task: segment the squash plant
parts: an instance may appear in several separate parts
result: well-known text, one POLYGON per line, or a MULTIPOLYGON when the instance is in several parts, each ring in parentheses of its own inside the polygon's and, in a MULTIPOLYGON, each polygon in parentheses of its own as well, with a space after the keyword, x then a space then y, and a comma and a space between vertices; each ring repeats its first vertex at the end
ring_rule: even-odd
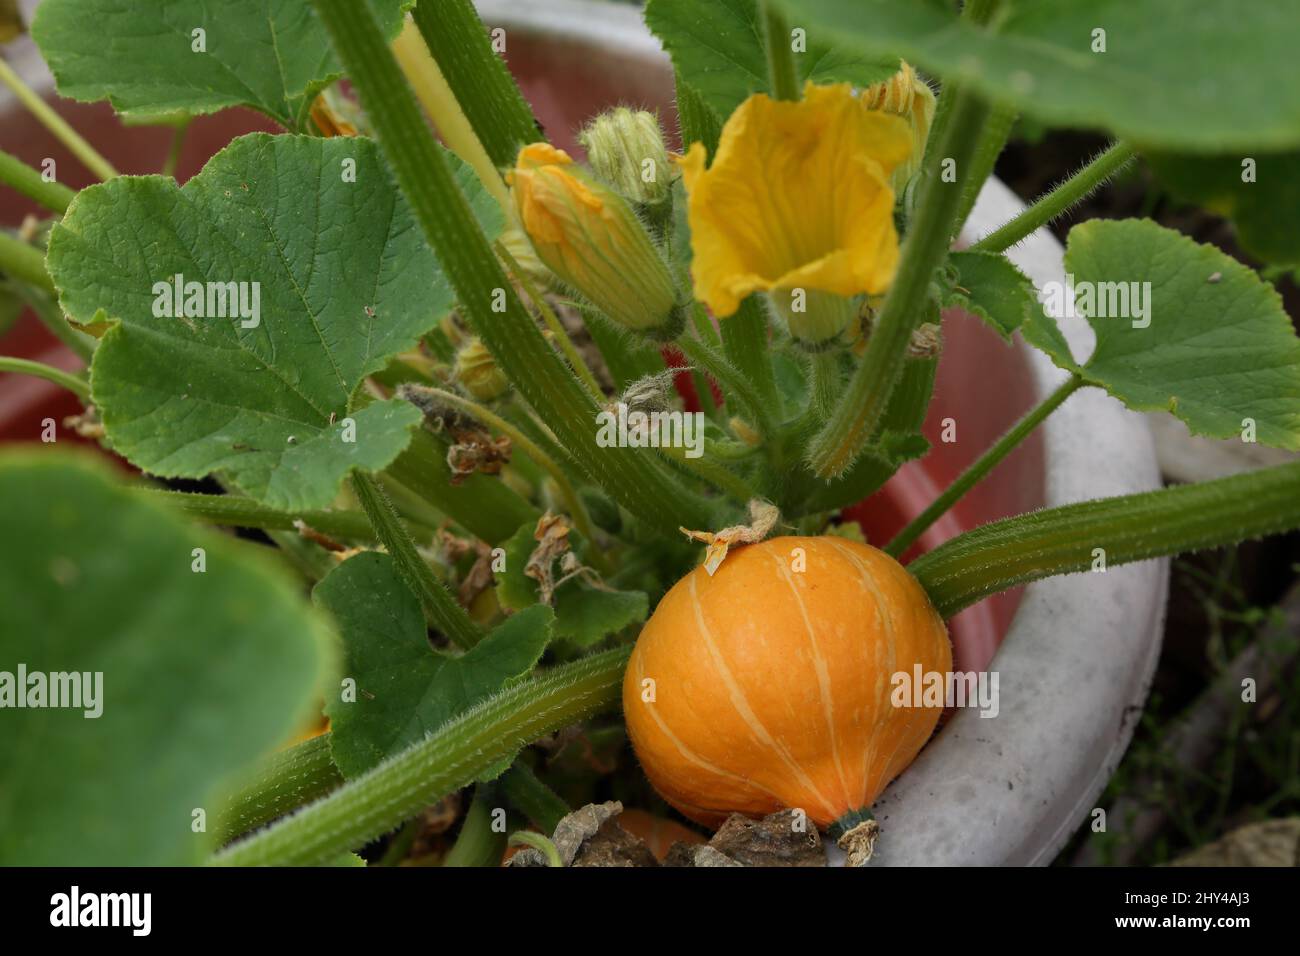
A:
POLYGON ((1231 0, 1203 0, 1191 16, 1177 0, 876 0, 649 0, 644 16, 673 59, 684 153, 670 157, 655 116, 615 109, 583 131, 588 167, 549 144, 468 0, 241 0, 124 5, 106 0, 45 0, 32 32, 66 97, 106 101, 131 122, 173 124, 236 105, 263 112, 284 131, 236 138, 183 187, 168 175, 121 176, 4 66, 3 78, 103 182, 75 193, 4 154, 0 180, 50 209, 48 228, 0 237, 0 268, 10 289, 88 362, 81 373, 0 357, 0 370, 48 377, 87 402, 82 428, 147 477, 130 482, 58 450, 0 457, 5 667, 103 675, 103 714, 25 709, 47 705, 11 681, 3 719, 0 861, 37 863, 353 864, 357 851, 463 787, 476 790, 447 863, 497 863, 496 806, 549 833, 569 808, 529 750, 533 742, 622 705, 636 753, 663 797, 700 822, 798 807, 863 860, 875 835, 869 804, 926 742, 939 713, 892 710, 879 694, 890 669, 951 669, 944 618, 1021 582, 1088 569, 1102 547, 1111 566, 1300 527, 1300 465, 1023 515, 966 532, 904 568, 894 559, 1077 389, 1102 388, 1132 409, 1169 411, 1195 433, 1300 449, 1300 345, 1275 291, 1241 263, 1146 220, 1083 223, 1071 230, 1065 262, 1078 289, 1139 289, 1123 316, 1093 318, 1094 352, 1077 356, 1006 251, 1144 153, 1181 192, 1235 213, 1244 243, 1280 264, 1300 259, 1287 219, 1300 132, 1300 90, 1290 74, 1300 26, 1297 0, 1276 0, 1244 16, 1231 0), (937 364, 939 310, 956 304, 1046 353, 1069 377, 881 551, 851 539, 835 518, 928 448, 920 434, 937 364), (1115 144, 970 249, 951 247, 1017 116, 1114 131, 1115 144), (704 411, 684 418, 662 356, 667 345, 687 356, 704 411), (275 550, 220 536, 201 524, 262 530, 275 550), (152 479, 211 479, 226 493, 168 491, 152 479), (323 712, 330 730, 284 744, 323 712), (673 424, 655 442, 630 416, 673 424))

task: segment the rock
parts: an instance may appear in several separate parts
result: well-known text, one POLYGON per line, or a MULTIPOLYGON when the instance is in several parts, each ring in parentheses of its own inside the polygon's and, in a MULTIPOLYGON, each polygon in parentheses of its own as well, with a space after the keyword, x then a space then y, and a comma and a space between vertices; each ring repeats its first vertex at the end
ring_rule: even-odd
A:
POLYGON ((709 847, 743 866, 782 866, 819 867, 827 865, 825 855, 816 827, 802 814, 787 809, 768 816, 757 822, 738 814, 732 814, 709 842, 709 847))
POLYGON ((1270 820, 1244 826, 1230 832, 1218 840, 1188 853, 1172 862, 1171 866, 1217 867, 1300 867, 1300 816, 1276 820, 1270 820))
POLYGON ((605 822, 595 834, 584 842, 572 865, 576 867, 658 867, 659 863, 645 843, 622 827, 616 819, 611 818, 605 822))
MULTIPOLYGON (((645 843, 622 828, 615 819, 624 809, 617 800, 601 804, 589 804, 564 817, 556 827, 552 840, 564 866, 599 867, 609 866, 624 867, 659 866, 658 862, 645 843)), ((511 867, 547 866, 546 858, 539 850, 529 847, 515 854, 508 863, 511 867)))

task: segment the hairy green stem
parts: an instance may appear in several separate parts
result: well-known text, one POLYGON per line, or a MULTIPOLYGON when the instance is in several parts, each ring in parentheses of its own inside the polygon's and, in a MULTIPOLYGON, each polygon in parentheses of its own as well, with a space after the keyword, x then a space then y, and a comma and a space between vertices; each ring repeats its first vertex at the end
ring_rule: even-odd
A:
POLYGON ((299 812, 216 855, 212 862, 223 865, 320 865, 387 832, 444 795, 469 784, 511 754, 547 734, 617 705, 629 649, 620 648, 557 667, 544 675, 513 686, 450 721, 429 736, 299 812))
POLYGON ((0 374, 5 372, 30 375, 44 379, 60 386, 75 394, 84 404, 90 400, 90 391, 88 383, 81 377, 39 362, 8 356, 0 356, 0 374))
POLYGON ((895 536, 883 550, 896 558, 905 552, 930 526, 985 477, 1040 424, 1067 399, 1085 383, 1077 376, 1072 376, 1049 396, 1023 417, 978 459, 969 466, 919 515, 895 536))
POLYGON ((771 434, 774 426, 771 417, 771 409, 755 389, 751 380, 708 345, 699 339, 684 337, 674 343, 689 361, 701 367, 718 382, 725 396, 743 406, 750 416, 753 425, 760 435, 767 436, 771 434))
POLYGON ((928 155, 916 215, 902 249, 900 268, 873 329, 862 362, 856 370, 831 419, 811 443, 808 461, 814 472, 824 479, 834 478, 848 470, 870 440, 887 407, 889 398, 900 376, 912 331, 923 315, 933 276, 947 254, 952 226, 979 133, 987 117, 989 108, 978 96, 964 88, 953 88, 944 94, 952 98, 951 120, 933 155, 928 155), (945 159, 953 159, 957 173, 957 183, 944 182, 939 172, 945 159))
POLYGON ((1011 131, 1019 114, 1015 107, 1004 104, 995 104, 991 109, 971 162, 971 174, 963 184, 961 203, 952 228, 952 237, 956 237, 967 220, 983 186, 992 173, 997 160, 1005 147, 1011 131))
POLYGON ((216 525, 272 530, 295 531, 300 521, 309 528, 323 534, 350 540, 375 541, 375 533, 365 514, 358 511, 336 510, 315 510, 292 512, 276 511, 252 499, 231 495, 217 495, 141 488, 141 494, 194 517, 216 525))
POLYGON ((52 109, 40 96, 25 83, 6 61, 0 58, 0 81, 10 88, 28 111, 57 139, 82 162, 84 166, 102 180, 110 179, 118 175, 114 167, 52 109))
POLYGON ((26 196, 51 211, 62 214, 75 196, 75 192, 57 181, 47 181, 39 172, 9 153, 0 150, 0 181, 26 196))
POLYGON ((675 73, 675 96, 683 150, 688 149, 693 142, 701 142, 705 147, 710 159, 716 154, 720 138, 721 126, 718 118, 700 96, 684 79, 680 73, 675 73))
POLYGON ((302 576, 309 585, 314 585, 332 571, 339 563, 334 554, 315 542, 304 537, 296 531, 286 531, 269 529, 264 532, 277 547, 283 561, 302 576))
POLYGON ((832 414, 842 388, 841 357, 837 350, 829 349, 810 354, 811 371, 809 401, 809 408, 818 423, 826 421, 832 414))
POLYGON ((391 48, 417 99, 432 122, 436 132, 444 144, 472 169, 482 184, 509 216, 511 201, 502 173, 489 155, 437 62, 432 55, 414 22, 409 19, 391 48))
POLYGON ((794 61, 790 29, 785 17, 770 0, 762 0, 762 13, 769 86, 774 99, 791 101, 799 99, 798 73, 794 61))
POLYGON ((463 315, 523 397, 552 427, 565 446, 595 482, 648 525, 669 530, 678 519, 706 522, 708 510, 703 502, 685 490, 644 448, 602 448, 597 438, 598 405, 556 353, 520 301, 457 186, 424 121, 368 6, 344 0, 313 0, 366 107, 386 158, 460 301, 463 315), (495 312, 492 306, 499 295, 504 297, 505 312, 495 312))
POLYGON ((561 869, 564 865, 558 850, 553 840, 538 833, 526 831, 520 831, 510 835, 508 842, 510 846, 525 846, 537 850, 544 858, 548 867, 561 869))
POLYGON ((1002 252, 1021 241, 1040 227, 1052 221, 1086 198, 1128 164, 1134 157, 1133 147, 1123 142, 1116 142, 1013 219, 972 245, 974 251, 1002 252))
POLYGON ((1105 567, 1184 552, 1223 546, 1300 527, 1300 461, 1208 482, 1052 508, 992 523, 962 534, 907 566, 924 587, 941 616, 947 618, 987 596, 1032 580, 1089 569, 1102 560, 1105 567))
POLYGON ((531 768, 518 759, 498 781, 502 794, 506 800, 546 834, 553 834, 561 819, 571 812, 568 804, 538 778, 531 768))
POLYGON ((46 267, 43 253, 35 247, 0 230, 0 271, 49 293, 55 293, 55 287, 46 267))
POLYGON ((482 631, 470 618, 451 593, 436 577, 427 563, 419 553, 409 533, 402 524, 391 502, 372 477, 359 471, 353 471, 352 486, 378 537, 393 558, 399 572, 419 599, 428 620, 459 647, 466 649, 473 647, 482 636, 482 631))
MULTIPOLYGON (((89 365, 93 356, 96 340, 72 326, 65 317, 59 307, 56 294, 50 288, 17 282, 12 289, 32 310, 38 319, 52 335, 89 365)), ((4 270, 0 263, 0 271, 4 270)))
POLYGON ((214 831, 219 842, 223 843, 251 831, 324 795, 342 784, 343 778, 333 763, 330 754, 330 734, 324 733, 303 741, 265 758, 247 775, 219 808, 214 831))
POLYGON ((743 504, 758 495, 757 491, 745 480, 722 465, 708 460, 704 456, 693 458, 688 456, 688 449, 674 446, 664 446, 658 450, 676 466, 724 493, 736 502, 743 504))
POLYGON ((192 120, 189 116, 176 124, 167 153, 160 171, 161 176, 174 177, 179 163, 180 158, 192 120))
POLYGON ((507 835, 503 832, 494 832, 492 825, 492 806, 488 794, 492 788, 480 783, 476 788, 468 810, 454 844, 441 863, 445 867, 491 867, 499 865, 506 846, 507 835))
POLYGON ((537 292, 526 272, 518 263, 503 242, 498 240, 495 245, 496 251, 539 312, 574 372, 598 401, 606 399, 604 393, 558 316, 542 295, 537 292))
POLYGON ((492 48, 492 39, 479 18, 471 0, 439 0, 435 3, 418 3, 412 15, 422 37, 492 161, 498 169, 513 165, 520 146, 544 139, 530 110, 501 57, 492 48))

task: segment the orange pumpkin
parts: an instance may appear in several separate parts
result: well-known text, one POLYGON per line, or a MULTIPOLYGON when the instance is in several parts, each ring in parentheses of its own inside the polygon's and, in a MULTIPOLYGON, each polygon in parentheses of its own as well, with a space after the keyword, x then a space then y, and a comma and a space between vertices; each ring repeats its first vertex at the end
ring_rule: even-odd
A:
POLYGON ((701 845, 706 843, 707 839, 697 832, 675 821, 655 816, 647 811, 636 808, 625 809, 616 820, 625 830, 639 838, 645 843, 655 858, 662 862, 674 844, 680 842, 692 845, 701 845))
POLYGON ((912 761, 932 733, 943 709, 893 705, 894 675, 951 671, 951 648, 945 626, 917 581, 897 562, 879 550, 841 537, 781 537, 732 550, 712 577, 697 567, 667 593, 642 631, 626 671, 622 700, 630 739, 649 779, 668 802, 695 821, 715 827, 733 811, 755 817, 794 807, 837 837, 870 820, 868 809, 888 783, 912 761))

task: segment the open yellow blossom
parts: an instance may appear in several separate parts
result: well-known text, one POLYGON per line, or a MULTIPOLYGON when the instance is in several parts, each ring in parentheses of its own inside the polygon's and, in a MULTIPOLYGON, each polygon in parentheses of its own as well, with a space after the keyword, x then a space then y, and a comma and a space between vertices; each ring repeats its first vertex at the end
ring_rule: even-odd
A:
MULTIPOLYGON (((884 292, 893 280, 898 258, 898 239, 893 220, 894 196, 888 178, 912 151, 912 134, 905 120, 869 108, 848 84, 817 86, 809 83, 801 102, 776 101, 761 93, 750 97, 727 119, 713 164, 707 169, 705 146, 696 142, 680 161, 688 196, 688 214, 693 250, 692 274, 696 296, 721 318, 733 314, 746 295, 765 291, 788 319, 800 315, 800 299, 832 298, 884 292)), ((841 328, 810 328, 803 335, 792 325, 796 338, 816 343, 836 335, 841 328)), ((854 310, 845 302, 844 324, 854 310)))
POLYGON ((632 330, 655 333, 668 329, 678 314, 675 288, 668 268, 626 200, 584 173, 565 152, 542 142, 524 146, 508 178, 520 221, 539 258, 556 276, 574 288, 614 321, 632 330))

